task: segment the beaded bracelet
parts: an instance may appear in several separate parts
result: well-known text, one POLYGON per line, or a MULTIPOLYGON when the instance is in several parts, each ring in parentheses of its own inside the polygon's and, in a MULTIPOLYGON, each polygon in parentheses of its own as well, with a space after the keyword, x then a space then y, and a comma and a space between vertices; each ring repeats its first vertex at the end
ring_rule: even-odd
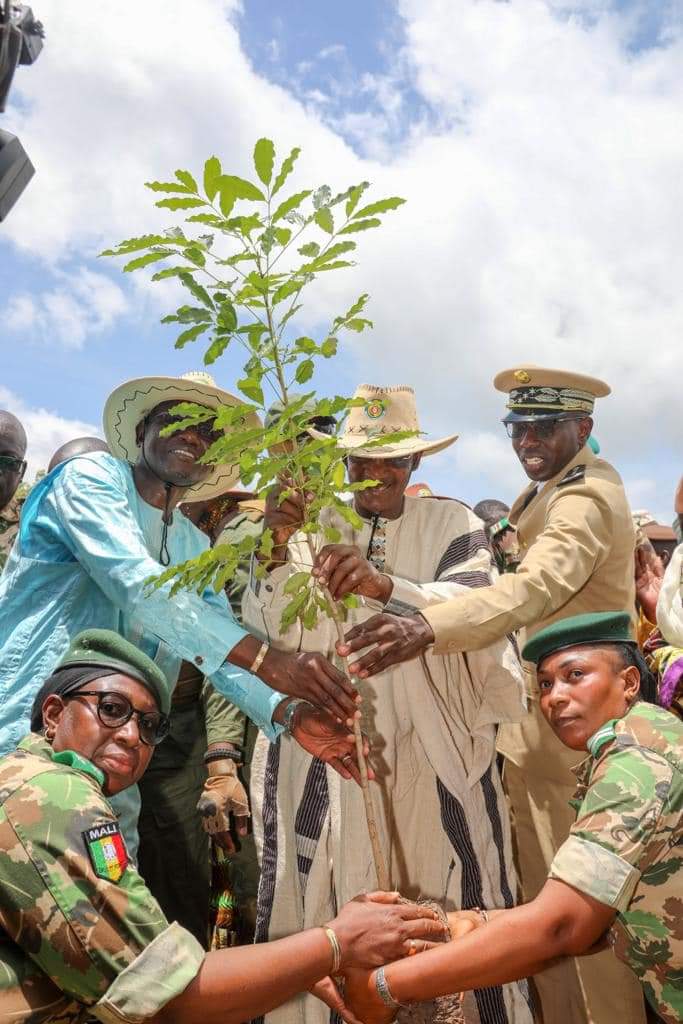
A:
POLYGON ((402 1008, 403 1004, 399 1003, 392 994, 385 976, 385 968, 382 966, 376 970, 375 979, 376 977, 375 985, 377 993, 384 1004, 391 1009, 395 1011, 402 1008))
POLYGON ((241 752, 228 748, 216 749, 206 752, 203 759, 206 765, 214 761, 226 759, 232 760, 238 765, 243 765, 243 756, 241 752))

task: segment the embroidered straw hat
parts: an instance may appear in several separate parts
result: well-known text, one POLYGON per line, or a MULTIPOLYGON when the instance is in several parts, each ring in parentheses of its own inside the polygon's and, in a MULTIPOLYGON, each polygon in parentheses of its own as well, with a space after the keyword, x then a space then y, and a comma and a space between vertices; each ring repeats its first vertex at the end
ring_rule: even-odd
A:
MULTIPOLYGON (((235 406, 241 404, 243 400, 218 387, 210 374, 194 371, 178 377, 149 377, 134 379, 122 384, 113 391, 106 401, 103 416, 104 434, 112 454, 131 463, 136 461, 139 448, 136 439, 136 426, 157 405, 165 401, 190 402, 216 409, 222 406, 235 406)), ((203 481, 189 488, 183 498, 185 502, 204 500, 226 493, 239 481, 239 465, 222 464, 213 466, 211 474, 203 481)), ((258 417, 253 412, 246 415, 246 425, 253 428, 261 425, 258 417)))
POLYGON ((410 387, 402 386, 383 388, 370 385, 361 385, 356 390, 354 398, 364 400, 364 404, 351 409, 342 433, 337 440, 339 446, 358 457, 377 458, 394 458, 412 454, 433 454, 448 447, 457 440, 457 434, 437 439, 428 439, 421 434, 417 414, 414 390, 410 387), (407 431, 418 432, 413 436, 390 444, 366 447, 369 441, 374 441, 384 435, 407 431))

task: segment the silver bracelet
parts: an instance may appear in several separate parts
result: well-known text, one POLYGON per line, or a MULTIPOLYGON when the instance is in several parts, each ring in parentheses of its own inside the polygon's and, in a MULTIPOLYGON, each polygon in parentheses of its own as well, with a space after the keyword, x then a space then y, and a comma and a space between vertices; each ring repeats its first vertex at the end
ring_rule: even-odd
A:
POLYGON ((401 1008, 403 1004, 400 1004, 393 996, 391 992, 385 976, 385 968, 382 966, 376 970, 376 980, 375 984, 377 993, 384 1004, 392 1010, 397 1010, 401 1008))
POLYGON ((290 734, 292 734, 293 720, 297 710, 301 705, 313 706, 310 702, 302 698, 293 698, 287 706, 284 713, 282 723, 285 731, 290 734))

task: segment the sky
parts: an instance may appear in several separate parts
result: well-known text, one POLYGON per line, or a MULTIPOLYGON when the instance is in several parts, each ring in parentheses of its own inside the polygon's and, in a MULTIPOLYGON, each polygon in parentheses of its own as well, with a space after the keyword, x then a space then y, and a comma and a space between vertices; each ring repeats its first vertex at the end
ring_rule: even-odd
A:
MULTIPOLYGON (((490 383, 500 368, 533 363, 594 374, 609 382, 613 393, 597 405, 595 430, 604 454, 622 472, 633 508, 646 508, 667 522, 681 465, 680 351, 683 322, 680 243, 683 212, 683 4, 678 0, 348 0, 343 4, 264 0, 146 0, 127 16, 106 0, 81 5, 35 0, 34 11, 46 26, 46 46, 35 66, 18 68, 1 128, 18 134, 37 168, 35 177, 0 229, 0 294, 3 304, 1 406, 16 412, 27 426, 31 476, 67 438, 101 430, 101 410, 109 392, 126 378, 201 369, 202 348, 173 349, 174 331, 158 321, 176 305, 173 286, 152 284, 146 270, 131 276, 97 253, 120 240, 178 222, 156 210, 144 181, 169 178, 178 166, 199 173, 207 156, 218 154, 229 172, 249 175, 252 144, 263 134, 273 139, 281 156, 295 144, 303 148, 291 190, 328 183, 336 192, 361 179, 371 181, 374 195, 402 195, 408 202, 359 244, 358 265, 317 284, 299 328, 312 333, 366 290, 375 331, 346 339, 333 369, 325 367, 313 382, 324 392, 352 391, 357 383, 414 386, 423 429, 435 436, 459 433, 456 445, 424 462, 418 474, 437 491, 473 503, 487 496, 511 501, 526 483, 500 421, 505 400, 490 383)), ((231 352, 211 368, 219 385, 232 390, 241 361, 231 352)))

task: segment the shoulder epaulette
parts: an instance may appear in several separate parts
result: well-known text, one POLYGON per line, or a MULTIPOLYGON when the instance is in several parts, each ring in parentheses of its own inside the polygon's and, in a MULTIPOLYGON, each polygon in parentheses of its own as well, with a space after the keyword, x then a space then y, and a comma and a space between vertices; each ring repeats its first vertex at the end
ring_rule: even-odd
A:
POLYGON ((581 464, 573 467, 566 473, 564 477, 559 480, 556 486, 558 487, 583 481, 585 477, 586 469, 587 468, 585 464, 581 464))

